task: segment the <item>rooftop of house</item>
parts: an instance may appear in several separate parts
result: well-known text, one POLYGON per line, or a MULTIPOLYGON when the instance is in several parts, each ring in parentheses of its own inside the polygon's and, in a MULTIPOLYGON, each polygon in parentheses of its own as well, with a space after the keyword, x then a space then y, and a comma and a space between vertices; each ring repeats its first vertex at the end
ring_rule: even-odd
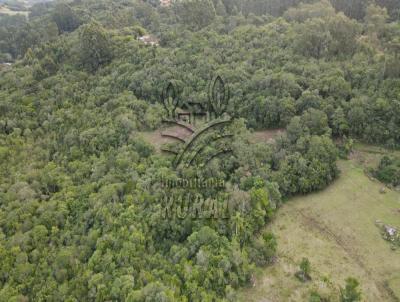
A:
POLYGON ((0 69, 8 68, 12 66, 12 63, 0 63, 0 69))
POLYGON ((145 44, 158 46, 159 45, 159 41, 156 37, 149 35, 145 35, 140 37, 137 39, 145 44))
POLYGON ((171 0, 160 0, 160 5, 165 7, 169 7, 171 4, 171 0))

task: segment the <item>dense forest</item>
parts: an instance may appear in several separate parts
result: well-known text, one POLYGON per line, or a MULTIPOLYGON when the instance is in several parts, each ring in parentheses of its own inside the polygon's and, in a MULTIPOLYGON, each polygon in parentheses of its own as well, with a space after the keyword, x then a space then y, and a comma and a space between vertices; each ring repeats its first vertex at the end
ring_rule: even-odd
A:
MULTIPOLYGON (((236 301, 236 289, 250 284, 255 267, 267 265, 273 261, 277 243, 274 235, 259 232, 278 213, 279 206, 292 196, 324 189, 338 176, 336 159, 349 153, 354 139, 395 149, 400 147, 400 2, 396 0, 324 0, 320 1, 276 0, 206 0, 174 1, 167 7, 154 0, 75 0, 38 3, 29 8, 29 19, 21 15, 0 15, 0 169, 0 301, 236 301), (230 87, 231 97, 227 112, 235 118, 230 130, 234 135, 231 143, 234 153, 214 160, 202 170, 195 167, 174 169, 170 158, 158 152, 140 133, 160 128, 164 112, 160 97, 167 82, 174 81, 182 98, 207 103, 207 84, 214 75, 220 75, 230 87), (160 201, 166 190, 157 181, 191 177, 224 179, 224 188, 190 188, 191 192, 222 202, 227 200, 246 209, 220 219, 165 219, 160 201), (285 132, 271 144, 249 144, 251 130, 286 128, 285 132), (158 43, 149 46, 138 38, 151 35, 158 43)), ((387 159, 380 167, 399 166, 397 162, 387 159)), ((175 194, 182 194, 183 188, 168 188, 175 194)))

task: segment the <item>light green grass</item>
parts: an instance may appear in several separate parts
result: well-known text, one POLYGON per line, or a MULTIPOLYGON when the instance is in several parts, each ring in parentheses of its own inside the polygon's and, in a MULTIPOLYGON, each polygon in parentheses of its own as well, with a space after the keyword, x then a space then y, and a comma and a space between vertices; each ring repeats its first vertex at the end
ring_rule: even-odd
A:
MULTIPOLYGON (((310 290, 315 289, 322 293, 331 294, 336 298, 332 301, 337 301, 339 286, 343 286, 345 279, 351 275, 360 281, 363 294, 363 301, 396 301, 393 294, 400 296, 400 250, 392 251, 389 244, 381 238, 379 230, 375 225, 376 219, 400 228, 400 193, 388 190, 387 194, 380 194, 379 190, 384 186, 380 183, 369 179, 363 172, 365 166, 360 164, 358 159, 338 162, 342 173, 338 180, 322 192, 292 199, 279 210, 276 219, 269 228, 278 236, 278 258, 277 263, 267 268, 258 269, 256 286, 240 292, 240 301, 308 301, 310 290), (312 266, 312 281, 306 284, 299 282, 294 276, 302 257, 308 257, 312 266)), ((378 158, 367 150, 360 150, 362 162, 375 163, 378 158)))

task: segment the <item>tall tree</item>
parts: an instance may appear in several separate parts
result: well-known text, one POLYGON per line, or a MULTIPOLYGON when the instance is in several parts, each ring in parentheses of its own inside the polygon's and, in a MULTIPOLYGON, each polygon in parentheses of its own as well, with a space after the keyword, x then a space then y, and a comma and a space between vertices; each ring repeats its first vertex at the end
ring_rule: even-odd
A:
POLYGON ((110 41, 107 33, 101 25, 95 22, 82 26, 79 37, 80 41, 80 62, 87 70, 91 72, 95 72, 99 67, 110 62, 112 58, 112 51, 110 41))
POLYGON ((198 30, 208 25, 215 19, 216 13, 214 6, 211 0, 190 0, 188 1, 178 1, 174 3, 174 8, 176 12, 178 17, 183 23, 187 25, 193 29, 198 30))
POLYGON ((64 3, 59 3, 55 8, 53 14, 53 19, 56 23, 59 31, 59 33, 67 32, 71 32, 73 31, 81 25, 81 21, 77 15, 70 6, 64 3))

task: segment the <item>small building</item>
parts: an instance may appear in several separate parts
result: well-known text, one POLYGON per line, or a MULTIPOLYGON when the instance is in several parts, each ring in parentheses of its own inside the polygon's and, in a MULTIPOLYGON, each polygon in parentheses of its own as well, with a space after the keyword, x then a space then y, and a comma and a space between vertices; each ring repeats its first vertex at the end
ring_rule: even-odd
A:
POLYGON ((145 35, 140 37, 137 39, 147 45, 156 46, 160 45, 159 44, 159 40, 155 37, 150 35, 145 35))
POLYGON ((12 64, 13 63, 0 63, 0 70, 11 68, 12 64))
POLYGON ((160 0, 160 5, 163 7, 169 7, 171 4, 171 0, 160 0))

